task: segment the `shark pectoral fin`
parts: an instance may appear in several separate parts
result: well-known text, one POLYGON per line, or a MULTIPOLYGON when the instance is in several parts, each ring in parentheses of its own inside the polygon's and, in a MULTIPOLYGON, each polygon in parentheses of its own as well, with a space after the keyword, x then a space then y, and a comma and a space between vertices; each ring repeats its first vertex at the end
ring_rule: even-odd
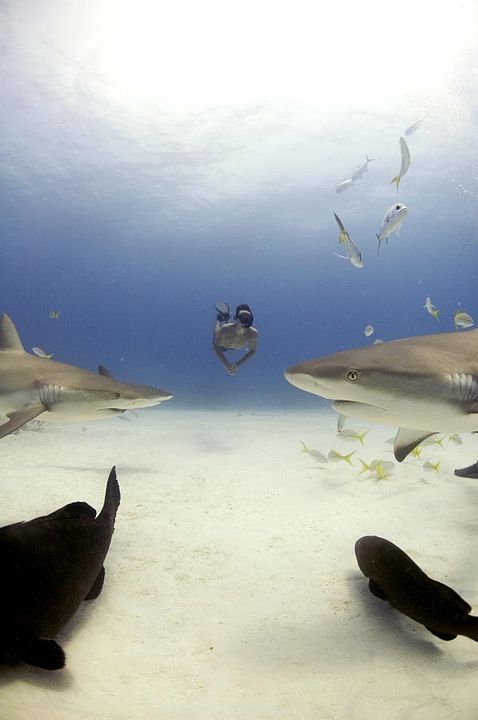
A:
POLYGON ((99 374, 103 376, 107 377, 111 379, 115 379, 114 378, 111 372, 106 368, 102 365, 100 365, 99 368, 99 374))
POLYGON ((428 630, 434 635, 439 638, 443 640, 448 641, 455 639, 456 639, 457 635, 448 633, 444 633, 440 631, 437 631, 432 628, 428 626, 425 626, 427 630, 428 630))
POLYGON ((37 417, 44 412, 46 412, 46 408, 42 404, 26 407, 21 410, 6 414, 9 419, 7 422, 0 426, 0 439, 17 430, 31 420, 37 417))
POLYGON ((94 600, 99 596, 103 587, 105 576, 105 571, 104 567, 102 567, 91 588, 88 593, 84 599, 86 601, 94 600))
POLYGON ((404 428, 399 428, 394 441, 394 456, 398 462, 402 462, 412 450, 424 440, 432 435, 437 433, 427 431, 404 428))

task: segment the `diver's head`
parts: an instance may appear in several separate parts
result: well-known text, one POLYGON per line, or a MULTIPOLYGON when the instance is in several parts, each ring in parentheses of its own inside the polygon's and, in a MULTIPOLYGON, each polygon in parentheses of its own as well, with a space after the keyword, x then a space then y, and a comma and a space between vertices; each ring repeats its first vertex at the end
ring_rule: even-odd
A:
POLYGON ((251 327, 253 323, 253 316, 249 306, 246 304, 241 304, 237 306, 235 316, 242 326, 247 327, 251 327))

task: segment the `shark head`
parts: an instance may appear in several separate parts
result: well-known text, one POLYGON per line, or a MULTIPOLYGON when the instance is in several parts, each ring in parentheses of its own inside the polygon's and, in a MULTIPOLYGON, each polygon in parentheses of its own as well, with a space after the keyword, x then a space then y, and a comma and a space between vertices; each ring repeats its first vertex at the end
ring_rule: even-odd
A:
POLYGON ((434 432, 473 429, 477 424, 476 410, 478 397, 477 363, 478 337, 471 334, 445 333, 404 339, 346 351, 304 362, 289 368, 285 373, 286 379, 294 386, 332 401, 333 408, 339 413, 369 421, 409 428, 417 428, 434 432))
POLYGON ((116 408, 120 410, 131 410, 144 408, 154 406, 173 397, 171 393, 158 388, 137 384, 116 382, 116 388, 115 397, 108 401, 108 407, 112 409, 116 408))

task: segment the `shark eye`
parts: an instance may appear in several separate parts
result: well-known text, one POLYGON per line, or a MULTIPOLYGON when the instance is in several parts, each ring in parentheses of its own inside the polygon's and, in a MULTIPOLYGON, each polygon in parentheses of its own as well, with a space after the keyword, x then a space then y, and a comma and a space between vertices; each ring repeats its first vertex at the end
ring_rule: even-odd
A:
POLYGON ((358 371, 354 369, 351 369, 346 372, 345 377, 349 382, 355 382, 357 381, 359 376, 358 371))

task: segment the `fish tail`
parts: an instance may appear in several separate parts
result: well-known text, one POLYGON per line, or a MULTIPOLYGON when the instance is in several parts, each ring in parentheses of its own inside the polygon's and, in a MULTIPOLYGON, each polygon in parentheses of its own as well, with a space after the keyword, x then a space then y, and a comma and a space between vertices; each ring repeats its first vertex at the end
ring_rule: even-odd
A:
POLYGON ((432 314, 434 318, 438 321, 439 321, 439 316, 438 318, 439 313, 439 310, 436 310, 432 311, 432 314))
POLYGON ((478 617, 467 615, 464 621, 463 628, 459 630, 459 634, 463 635, 475 641, 478 641, 478 617))
POLYGON ((368 433, 368 431, 365 431, 365 432, 359 435, 358 434, 358 438, 362 446, 364 446, 364 439, 365 437, 368 433))
POLYGON ((359 457, 359 461, 360 461, 362 465, 362 469, 360 470, 359 474, 363 474, 363 473, 371 470, 370 465, 365 462, 360 458, 359 457))
POLYGON ((348 454, 343 456, 343 458, 349 465, 353 466, 353 464, 351 460, 352 456, 355 452, 356 451, 352 451, 352 452, 348 454))
POLYGON ((300 441, 303 446, 303 448, 301 452, 305 453, 309 453, 310 451, 310 450, 305 443, 306 442, 300 441))
POLYGON ((369 154, 365 154, 366 160, 367 162, 371 162, 375 160, 374 158, 371 158, 367 155, 369 154))
POLYGON ((378 244, 377 255, 379 255, 380 248, 381 244, 381 239, 379 235, 380 234, 376 234, 376 236, 378 240, 378 244))
POLYGON ((401 179, 400 175, 399 174, 392 179, 391 184, 396 183, 397 188, 396 189, 398 195, 399 184, 401 179))

